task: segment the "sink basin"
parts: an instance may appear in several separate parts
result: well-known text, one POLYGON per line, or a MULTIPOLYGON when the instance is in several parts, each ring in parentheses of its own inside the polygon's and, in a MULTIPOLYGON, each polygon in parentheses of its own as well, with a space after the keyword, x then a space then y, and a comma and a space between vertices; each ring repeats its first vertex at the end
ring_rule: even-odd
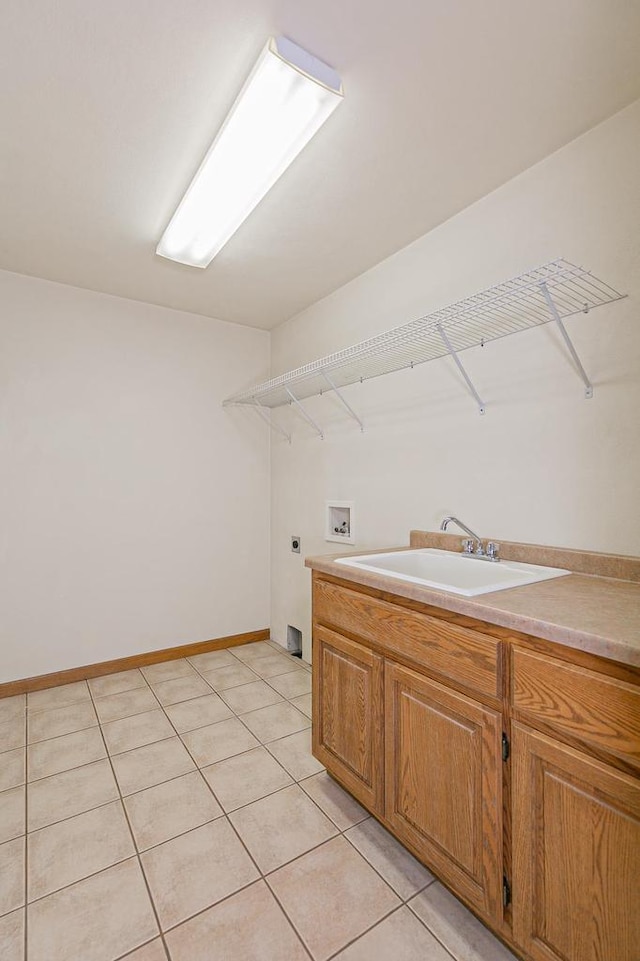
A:
POLYGON ((466 596, 473 596, 525 585, 570 574, 571 571, 506 560, 493 562, 475 557, 436 549, 413 550, 339 558, 336 562, 346 566, 466 596))

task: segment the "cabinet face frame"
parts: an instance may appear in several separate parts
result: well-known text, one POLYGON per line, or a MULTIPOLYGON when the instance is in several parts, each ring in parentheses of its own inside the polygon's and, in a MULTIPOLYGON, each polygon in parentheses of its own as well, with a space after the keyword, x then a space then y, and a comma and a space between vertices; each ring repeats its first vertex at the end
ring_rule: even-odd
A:
MULTIPOLYGON (((524 959, 536 961, 637 961, 640 936, 640 870, 630 853, 628 822, 640 821, 639 737, 640 670, 582 651, 511 630, 482 623, 401 598, 331 576, 326 578, 314 571, 314 751, 332 774, 524 959), (450 699, 442 704, 464 722, 470 705, 481 713, 466 717, 468 726, 484 724, 484 741, 491 742, 484 754, 495 757, 495 767, 483 764, 484 797, 495 799, 496 810, 487 809, 488 834, 483 840, 484 873, 458 870, 442 845, 404 822, 393 794, 393 727, 387 678, 393 674, 416 677, 423 691, 450 699), (385 686, 379 694, 378 731, 384 731, 385 744, 376 746, 383 776, 375 799, 336 757, 316 745, 316 709, 320 669, 315 638, 317 631, 333 634, 363 657, 373 677, 384 664, 385 686), (575 924, 569 936, 557 906, 559 898, 544 902, 536 865, 540 863, 542 794, 546 779, 547 809, 575 809, 582 824, 575 846, 587 836, 585 808, 593 800, 609 851, 601 870, 602 883, 593 882, 595 902, 603 905, 599 930, 575 924), (639 926, 629 934, 627 921, 616 922, 622 931, 617 936, 611 921, 624 904, 623 915, 639 926), (503 910, 502 872, 511 886, 512 904, 503 910), (626 850, 616 862, 614 837, 626 837, 626 850), (506 763, 502 761, 502 730, 510 737, 506 744, 506 763), (550 936, 537 936, 546 923, 550 936)), ((546 843, 558 856, 549 858, 548 884, 566 888, 565 902, 574 903, 572 889, 592 880, 584 868, 572 872, 565 868, 575 857, 568 828, 556 829, 550 819, 546 843)), ((468 769, 472 752, 462 748, 468 769)))
POLYGON ((514 721, 513 726, 513 871, 519 882, 513 896, 513 938, 536 961, 564 961, 568 957, 588 961, 636 961, 640 942, 640 786, 638 780, 514 721), (568 894, 573 898, 573 910, 565 910, 568 894), (628 879, 636 877, 636 884, 629 885, 628 879))
POLYGON ((503 867, 502 832, 502 764, 501 753, 502 719, 499 713, 416 672, 390 661, 385 661, 385 710, 386 820, 394 832, 438 872, 440 876, 480 911, 499 925, 502 920, 502 879, 503 867), (442 782, 466 782, 468 794, 459 793, 447 799, 442 782), (425 778, 424 794, 420 794, 415 778, 425 778), (424 771, 424 758, 429 758, 434 767, 432 772, 424 771), (429 777, 434 777, 431 799, 429 793, 429 777))
POLYGON ((371 811, 382 814, 384 806, 384 775, 383 658, 365 647, 323 627, 315 626, 313 636, 314 655, 312 724, 313 754, 343 782, 346 788, 371 811), (337 736, 334 726, 334 720, 341 726, 341 737, 337 736), (329 689, 332 682, 336 690, 329 689))

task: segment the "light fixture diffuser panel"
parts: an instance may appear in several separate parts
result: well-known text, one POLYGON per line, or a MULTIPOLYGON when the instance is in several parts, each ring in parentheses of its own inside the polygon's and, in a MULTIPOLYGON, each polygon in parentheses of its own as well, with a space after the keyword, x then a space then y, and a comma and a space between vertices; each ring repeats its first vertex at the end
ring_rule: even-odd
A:
POLYGON ((342 100, 342 90, 339 78, 334 70, 286 38, 270 38, 164 233, 156 250, 159 255, 190 266, 206 267, 322 125, 342 100))

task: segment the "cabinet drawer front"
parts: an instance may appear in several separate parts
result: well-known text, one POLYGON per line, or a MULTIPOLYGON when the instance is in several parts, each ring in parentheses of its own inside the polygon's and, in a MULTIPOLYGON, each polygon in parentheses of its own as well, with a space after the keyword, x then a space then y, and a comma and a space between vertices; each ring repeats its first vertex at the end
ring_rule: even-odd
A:
POLYGON ((515 648, 513 652, 513 699, 515 708, 550 725, 559 731, 580 738, 583 742, 605 750, 635 764, 640 764, 640 688, 589 669, 573 666, 552 657, 515 648))
POLYGON ((493 698, 500 697, 499 641, 469 629, 455 626, 428 615, 413 611, 328 582, 316 581, 313 594, 314 618, 341 630, 347 631, 379 646, 389 653, 395 653, 406 657, 428 670, 432 670, 473 690, 493 698))

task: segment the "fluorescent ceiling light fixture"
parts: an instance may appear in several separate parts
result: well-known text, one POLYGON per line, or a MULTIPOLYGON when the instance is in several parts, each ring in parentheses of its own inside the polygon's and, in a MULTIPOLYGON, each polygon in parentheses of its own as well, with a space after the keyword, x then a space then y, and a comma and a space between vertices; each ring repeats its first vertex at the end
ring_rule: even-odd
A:
POLYGON ((289 40, 281 37, 269 40, 164 233, 156 250, 157 254, 180 263, 203 268, 207 266, 343 99, 341 82, 334 70, 289 40))

